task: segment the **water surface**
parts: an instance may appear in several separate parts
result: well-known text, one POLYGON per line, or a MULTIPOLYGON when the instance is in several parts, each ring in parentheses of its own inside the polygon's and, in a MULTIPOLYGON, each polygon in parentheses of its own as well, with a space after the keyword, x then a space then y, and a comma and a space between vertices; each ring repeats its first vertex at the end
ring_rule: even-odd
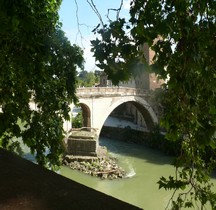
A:
POLYGON ((116 180, 101 180, 98 178, 92 177, 70 169, 66 167, 61 167, 61 174, 78 182, 102 192, 142 208, 149 210, 161 210, 165 208, 170 198, 171 193, 162 189, 158 191, 159 187, 157 183, 160 177, 163 176, 167 177, 170 175, 174 174, 174 168, 170 164, 174 158, 165 155, 158 151, 144 147, 144 146, 117 141, 105 138, 100 138, 100 144, 107 147, 110 155, 116 157, 120 166, 121 166, 126 170, 128 178, 116 180))

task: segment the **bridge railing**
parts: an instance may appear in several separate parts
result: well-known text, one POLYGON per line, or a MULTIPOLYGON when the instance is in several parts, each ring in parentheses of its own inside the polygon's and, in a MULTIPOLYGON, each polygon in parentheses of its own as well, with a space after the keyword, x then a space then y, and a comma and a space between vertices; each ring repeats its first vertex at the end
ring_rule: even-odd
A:
POLYGON ((77 96, 80 97, 84 97, 103 96, 126 96, 135 95, 144 96, 148 95, 148 91, 143 89, 132 88, 128 87, 84 87, 82 88, 78 88, 77 91, 77 96))

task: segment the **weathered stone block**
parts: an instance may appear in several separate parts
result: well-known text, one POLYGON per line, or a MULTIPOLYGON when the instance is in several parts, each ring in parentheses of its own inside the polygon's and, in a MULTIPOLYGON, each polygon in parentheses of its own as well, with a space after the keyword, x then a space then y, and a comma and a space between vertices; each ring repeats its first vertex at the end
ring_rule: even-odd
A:
POLYGON ((96 140, 82 139, 77 139, 69 138, 67 144, 67 152, 69 155, 84 156, 97 156, 97 142, 96 140))

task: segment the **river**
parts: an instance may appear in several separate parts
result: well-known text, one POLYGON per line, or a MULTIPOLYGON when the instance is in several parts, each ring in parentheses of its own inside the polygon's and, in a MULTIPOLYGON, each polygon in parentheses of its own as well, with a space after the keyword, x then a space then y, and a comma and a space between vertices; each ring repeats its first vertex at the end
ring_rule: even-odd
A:
MULTIPOLYGON (((160 152, 143 146, 105 138, 99 138, 100 145, 107 147, 110 155, 116 157, 118 160, 118 164, 126 170, 128 178, 117 180, 101 180, 97 178, 86 175, 63 166, 60 171, 61 174, 80 183, 97 190, 142 208, 146 210, 164 210, 172 194, 172 192, 159 189, 157 182, 161 176, 167 177, 174 174, 174 167, 169 164, 173 161, 173 157, 167 156, 160 152)), ((215 187, 216 191, 216 180, 213 180, 215 187)))

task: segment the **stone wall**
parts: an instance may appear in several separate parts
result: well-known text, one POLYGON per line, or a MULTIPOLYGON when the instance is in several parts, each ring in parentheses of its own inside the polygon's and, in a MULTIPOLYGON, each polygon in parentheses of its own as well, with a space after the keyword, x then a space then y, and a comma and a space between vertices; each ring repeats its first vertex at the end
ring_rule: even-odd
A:
POLYGON ((78 129, 73 129, 71 133, 67 139, 66 140, 66 145, 67 151, 66 151, 68 155, 81 156, 97 156, 98 144, 98 137, 95 132, 96 131, 90 131, 84 130, 87 128, 82 128, 78 129))
POLYGON ((67 153, 71 155, 80 156, 97 156, 97 144, 96 140, 80 139, 75 139, 69 138, 67 144, 67 153))
POLYGON ((131 142, 141 144, 146 144, 146 140, 147 142, 150 138, 150 133, 148 132, 139 131, 128 128, 121 128, 115 127, 103 126, 103 127, 101 131, 100 136, 108 138, 110 138, 127 142, 131 142))

